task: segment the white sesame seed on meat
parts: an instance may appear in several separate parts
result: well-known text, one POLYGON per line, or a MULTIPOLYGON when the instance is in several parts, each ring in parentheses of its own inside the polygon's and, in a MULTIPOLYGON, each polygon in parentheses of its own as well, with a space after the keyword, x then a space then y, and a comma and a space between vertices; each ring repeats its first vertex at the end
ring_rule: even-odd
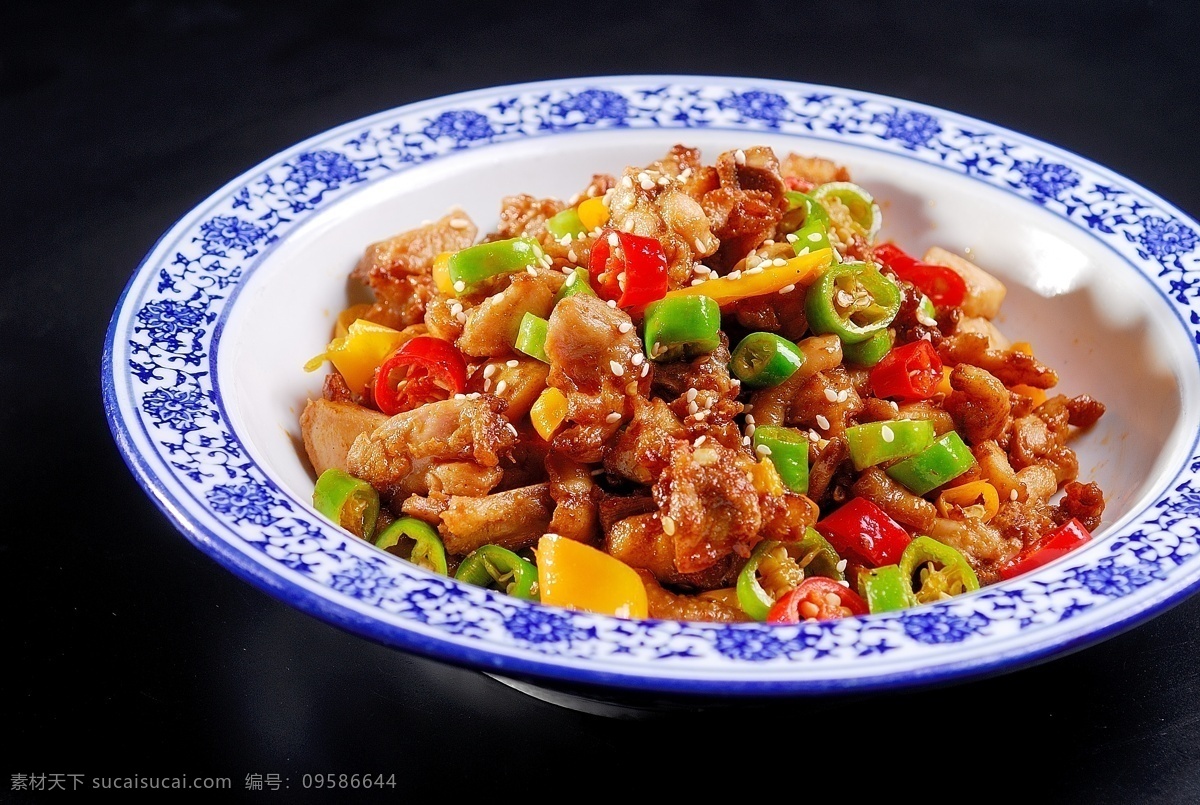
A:
POLYGON ((610 368, 613 374, 618 377, 623 376, 624 372, 623 366, 615 360, 610 360, 610 368))
POLYGON ((815 419, 818 426, 820 429, 828 431, 830 428, 830 423, 828 419, 823 415, 818 414, 815 419))
POLYGON ((503 394, 507 387, 507 382, 504 380, 500 380, 496 385, 495 389, 495 393, 498 395, 503 394))
POLYGON ((516 359, 510 359, 506 362, 506 366, 510 368, 515 368, 519 366, 519 361, 516 359))
POLYGON ((622 414, 618 412, 613 412, 608 414, 606 418, 606 422, 610 423, 615 423, 621 420, 622 414))
POLYGON ((631 322, 622 322, 618 327, 618 331, 623 334, 628 333, 632 331, 634 327, 631 322))

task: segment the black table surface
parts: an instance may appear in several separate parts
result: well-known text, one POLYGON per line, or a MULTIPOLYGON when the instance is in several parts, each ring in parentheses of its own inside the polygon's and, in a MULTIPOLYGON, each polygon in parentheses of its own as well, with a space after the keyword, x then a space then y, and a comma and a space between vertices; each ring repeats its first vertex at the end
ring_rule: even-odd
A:
POLYGON ((0 800, 70 799, 64 792, 20 791, 35 784, 91 787, 93 778, 174 775, 229 777, 234 797, 257 801, 342 801, 348 797, 303 789, 305 774, 394 774, 397 786, 382 793, 464 789, 486 796, 571 795, 587 786, 686 794, 734 782, 746 797, 762 797, 775 777, 798 797, 820 782, 857 798, 909 791, 939 798, 1010 792, 1059 802, 1200 802, 1200 598, 1193 598, 1138 628, 1071 655, 1003 676, 912 692, 689 709, 636 719, 605 718, 536 701, 481 674, 381 647, 299 612, 228 573, 186 541, 135 482, 115 448, 102 415, 98 379, 103 333, 118 296, 143 254, 175 220, 233 176, 294 142, 348 120, 408 102, 471 88, 571 75, 671 72, 793 79, 873 91, 951 109, 1032 135, 1108 165, 1197 216, 1200 73, 1195 56, 1200 14, 1193 3, 766 3, 502 4, 156 2, 140 0, 78 8, 56 4, 6 5, 0 13, 0 377, 12 384, 0 406, 2 488, 9 525, 0 530, 3 564, 6 722, 10 736, 0 800), (287 790, 247 788, 273 774, 287 790), (577 782, 571 789, 545 786, 563 771, 577 782))

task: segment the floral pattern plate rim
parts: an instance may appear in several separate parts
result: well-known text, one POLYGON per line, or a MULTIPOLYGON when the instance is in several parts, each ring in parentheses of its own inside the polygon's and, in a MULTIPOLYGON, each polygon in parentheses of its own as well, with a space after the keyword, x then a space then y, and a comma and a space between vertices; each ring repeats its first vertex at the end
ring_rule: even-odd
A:
POLYGON ((1143 275, 1174 310, 1189 347, 1200 342, 1200 225, 1151 192, 1087 160, 1011 131, 932 107, 852 90, 769 80, 688 76, 638 76, 560 80, 482 90, 411 104, 329 130, 268 159, 216 192, 164 235, 134 273, 113 315, 102 360, 104 403, 114 438, 140 483, 190 540, 227 568, 303 611, 385 644, 485 670, 553 682, 671 694, 780 695, 900 687, 1006 670, 1103 639, 1181 600, 1200 585, 1200 462, 1194 443, 1159 495, 1110 536, 1041 571, 960 599, 897 613, 786 627, 622 620, 534 605, 437 577, 376 551, 322 520, 251 458, 225 416, 215 369, 223 322, 259 257, 323 207, 397 171, 467 149, 576 131, 711 128, 790 134, 848 143, 934 164, 1021 197, 1103 241, 1143 275))

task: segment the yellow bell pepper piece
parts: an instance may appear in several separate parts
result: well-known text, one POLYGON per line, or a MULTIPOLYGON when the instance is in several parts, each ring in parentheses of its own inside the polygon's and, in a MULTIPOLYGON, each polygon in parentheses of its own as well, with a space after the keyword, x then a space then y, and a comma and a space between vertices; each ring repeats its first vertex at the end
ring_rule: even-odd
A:
POLYGON ((1048 398, 1046 391, 1042 389, 1023 384, 1018 384, 1010 387, 1010 391, 1031 398, 1035 408, 1044 403, 1048 398))
POLYGON ((445 296, 452 297, 456 295, 450 275, 449 270, 449 263, 452 252, 441 252, 435 258, 433 264, 432 273, 435 285, 438 291, 445 296))
POLYGON ((944 490, 937 500, 937 508, 942 518, 959 519, 966 517, 980 519, 985 523, 990 521, 998 511, 999 503, 999 496, 995 486, 985 481, 974 481, 944 490))
POLYGON ((540 597, 541 603, 577 610, 628 618, 644 618, 648 616, 648 600, 642 580, 631 567, 602 551, 571 539, 547 533, 539 541, 536 551, 540 597))
POLYGON ((554 387, 548 387, 541 394, 530 409, 530 417, 534 428, 544 440, 549 441, 561 425, 566 416, 568 407, 567 399, 563 392, 554 387))
POLYGON ((364 303, 351 306, 342 311, 338 316, 335 323, 334 334, 335 338, 341 338, 347 336, 349 325, 358 319, 363 318, 368 311, 374 306, 369 303, 364 303))
POLYGON ((785 265, 764 267, 761 271, 754 269, 743 271, 738 276, 728 275, 670 291, 666 294, 666 298, 699 295, 709 296, 723 307, 743 299, 777 292, 789 286, 807 285, 816 279, 832 263, 832 250, 820 249, 788 260, 785 265))
POLYGON ((357 319, 348 326, 346 336, 332 340, 327 346, 325 352, 311 359, 305 364, 304 369, 310 372, 320 368, 326 360, 331 361, 352 391, 360 391, 370 380, 375 370, 390 353, 412 337, 410 333, 405 333, 362 319, 357 319))
POLYGON ((1033 350, 1030 342, 1021 341, 1019 342, 1014 342, 1009 349, 1013 352, 1023 354, 1032 357, 1033 355, 1033 350))
POLYGON ((950 376, 953 370, 948 366, 943 366, 942 371, 942 378, 934 389, 934 394, 946 396, 950 395, 954 390, 950 382, 950 376))
POLYGON ((581 222, 588 232, 603 226, 608 222, 610 215, 608 208, 604 204, 603 199, 599 197, 587 198, 579 204, 577 211, 581 222))

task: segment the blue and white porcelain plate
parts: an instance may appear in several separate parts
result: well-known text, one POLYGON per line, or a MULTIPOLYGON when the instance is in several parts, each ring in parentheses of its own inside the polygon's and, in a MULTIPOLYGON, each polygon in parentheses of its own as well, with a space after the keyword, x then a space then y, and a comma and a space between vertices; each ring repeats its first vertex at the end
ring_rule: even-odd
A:
POLYGON ((404 106, 336 128, 274 156, 222 188, 169 229, 136 270, 113 316, 103 358, 104 399, 113 434, 141 484, 191 541, 233 572, 312 615, 384 644, 505 675, 644 692, 766 696, 905 686, 1006 670, 1094 642, 1148 618, 1194 591, 1200 582, 1200 462, 1196 442, 1200 411, 1200 225, 1157 195, 1092 162, 1004 128, 914 103, 833 87, 737 78, 644 76, 564 80, 477 91, 404 106), (966 254, 1003 279, 1011 290, 1000 327, 1060 371, 1066 393, 1089 393, 1106 403, 1109 412, 1077 442, 1083 480, 1099 481, 1109 505, 1093 543, 1032 574, 948 601, 896 613, 784 627, 620 620, 531 604, 432 575, 350 536, 316 515, 310 503, 312 479, 297 448, 298 416, 306 397, 319 395, 320 378, 301 371, 303 361, 322 350, 335 315, 347 302, 346 275, 365 246, 461 204, 485 230, 493 225, 502 195, 521 192, 569 197, 595 173, 654 160, 676 142, 699 146, 709 162, 722 150, 758 144, 837 159, 882 202, 885 236, 916 252, 935 244, 966 254))

